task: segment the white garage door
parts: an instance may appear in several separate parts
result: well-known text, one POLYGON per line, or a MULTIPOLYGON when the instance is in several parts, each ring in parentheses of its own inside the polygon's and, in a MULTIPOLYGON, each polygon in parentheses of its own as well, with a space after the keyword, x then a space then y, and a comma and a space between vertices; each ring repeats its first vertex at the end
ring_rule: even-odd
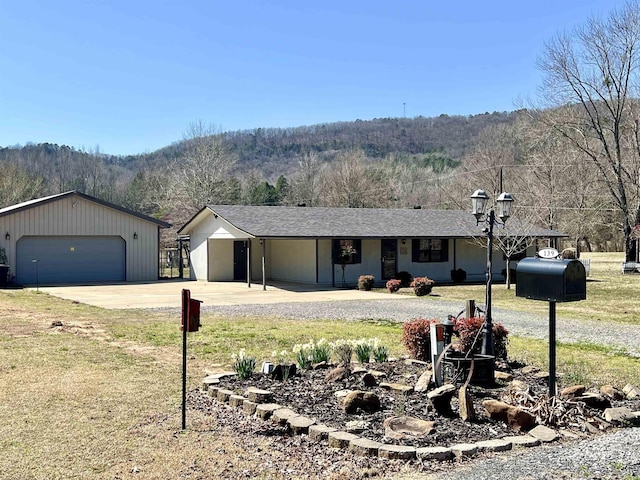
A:
POLYGON ((81 283, 122 281, 126 280, 125 263, 125 240, 118 236, 38 236, 36 237, 24 237, 18 240, 16 249, 17 259, 15 276, 18 284, 27 284, 81 283))

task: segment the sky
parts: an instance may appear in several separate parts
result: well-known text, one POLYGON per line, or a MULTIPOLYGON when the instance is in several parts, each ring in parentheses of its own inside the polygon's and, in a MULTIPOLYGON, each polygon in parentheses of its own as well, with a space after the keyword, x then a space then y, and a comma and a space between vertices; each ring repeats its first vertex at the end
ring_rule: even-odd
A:
POLYGON ((0 0, 0 147, 46 142, 116 155, 148 153, 181 140, 191 123, 200 121, 220 131, 280 128, 377 118, 475 114, 510 111, 535 100, 542 77, 536 63, 547 40, 584 24, 590 16, 605 16, 625 3, 621 0, 451 1, 417 0, 320 1, 288 0, 153 0, 0 0))

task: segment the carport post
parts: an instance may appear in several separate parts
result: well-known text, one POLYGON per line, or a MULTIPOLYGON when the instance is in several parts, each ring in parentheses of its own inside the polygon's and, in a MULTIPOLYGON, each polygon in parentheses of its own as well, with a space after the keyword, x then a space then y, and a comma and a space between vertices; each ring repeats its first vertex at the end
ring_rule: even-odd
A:
POLYGON ((260 243, 262 247, 261 259, 262 277, 263 290, 266 290, 266 269, 265 265, 266 247, 265 243, 266 243, 264 239, 260 239, 260 243))
POLYGON ((251 242, 249 238, 246 242, 247 248, 247 263, 246 267, 247 273, 247 285, 250 289, 251 285, 251 242))

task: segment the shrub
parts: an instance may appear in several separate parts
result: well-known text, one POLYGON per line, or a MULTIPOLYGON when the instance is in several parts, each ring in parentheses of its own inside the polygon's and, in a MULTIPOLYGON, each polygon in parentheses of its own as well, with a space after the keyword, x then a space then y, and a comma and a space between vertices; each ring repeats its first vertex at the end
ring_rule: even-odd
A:
POLYGON ((360 290, 364 290, 368 291, 372 289, 374 285, 375 281, 375 277, 372 275, 363 275, 358 278, 358 289, 360 290))
POLYGON ((460 268, 456 269, 453 269, 450 271, 452 283, 461 283, 465 281, 467 276, 467 275, 466 271, 460 268))
POLYGON ((239 378, 244 379, 248 379, 252 374, 255 368, 256 363, 256 359, 254 357, 246 356, 245 349, 241 349, 238 355, 232 353, 232 358, 234 362, 233 368, 239 378))
POLYGON ((430 325, 441 322, 437 319, 415 318, 403 324, 402 342, 413 358, 424 361, 431 361, 430 340, 430 325))
MULTIPOLYGON (((461 351, 465 354, 473 348, 473 353, 478 355, 481 351, 482 341, 482 335, 481 331, 484 323, 484 317, 474 317, 470 318, 462 318, 454 320, 454 333, 459 337, 461 351)), ((492 322, 493 330, 493 335, 494 353, 496 358, 507 359, 508 332, 501 323, 492 322)))
POLYGON ((435 281, 426 277, 415 277, 409 286, 413 289, 416 296, 422 296, 430 294, 435 281))
POLYGON ((331 347, 334 354, 340 364, 348 365, 351 361, 352 353, 352 343, 349 341, 343 339, 339 339, 332 343, 331 342, 331 347))
POLYGON ((397 279, 391 279, 393 280, 388 280, 386 283, 386 287, 389 292, 392 293, 397 292, 401 287, 401 281, 397 279))
POLYGON ((399 271, 401 272, 397 272, 396 276, 395 276, 397 280, 400 280, 401 284, 401 288, 405 288, 409 287, 413 278, 411 274, 409 272, 405 271, 399 271))

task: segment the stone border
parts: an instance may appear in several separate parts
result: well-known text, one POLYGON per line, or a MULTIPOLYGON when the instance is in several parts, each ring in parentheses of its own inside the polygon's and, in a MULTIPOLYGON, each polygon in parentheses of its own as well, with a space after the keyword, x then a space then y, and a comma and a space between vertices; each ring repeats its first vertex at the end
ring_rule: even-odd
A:
POLYGON ((457 444, 446 447, 441 446, 431 447, 415 447, 391 444, 385 444, 322 424, 316 424, 313 419, 299 415, 292 409, 269 402, 271 398, 270 392, 260 391, 261 395, 257 396, 249 388, 247 396, 236 395, 230 391, 211 384, 205 384, 209 395, 218 402, 226 404, 246 414, 255 416, 264 420, 271 420, 280 425, 286 426, 296 435, 307 434, 311 440, 317 443, 327 443, 330 448, 347 449, 361 456, 376 456, 381 458, 407 460, 415 459, 444 461, 453 459, 473 457, 481 452, 502 452, 517 448, 528 448, 557 440, 560 436, 556 431, 545 426, 539 425, 527 434, 510 436, 499 439, 493 439, 466 444, 457 444), (265 403, 258 403, 263 399, 265 403))

